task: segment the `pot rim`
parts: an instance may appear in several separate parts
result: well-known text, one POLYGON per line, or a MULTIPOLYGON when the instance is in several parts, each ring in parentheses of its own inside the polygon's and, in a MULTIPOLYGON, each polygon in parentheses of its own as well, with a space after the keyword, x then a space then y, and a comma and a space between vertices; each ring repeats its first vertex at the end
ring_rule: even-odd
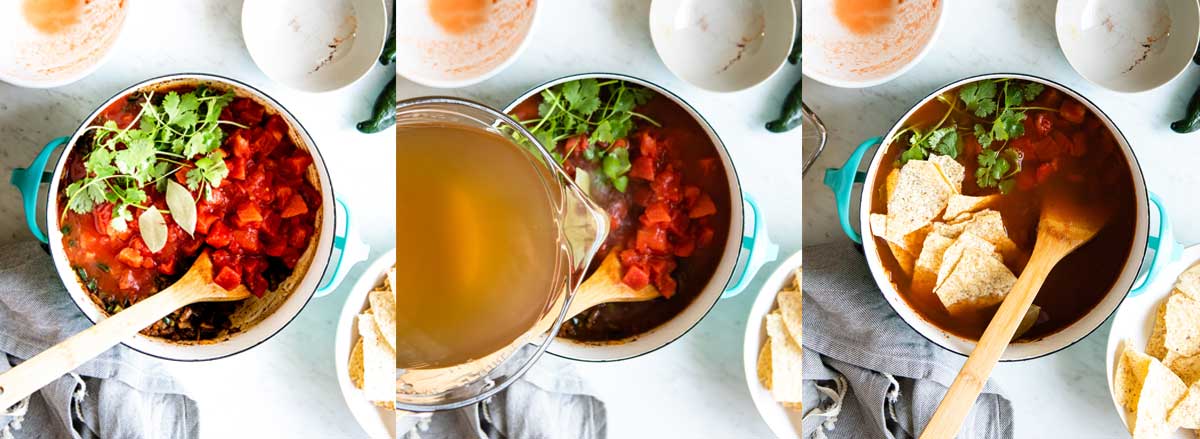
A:
MULTIPOLYGON (((690 332, 709 314, 719 301, 723 291, 727 288, 738 270, 738 262, 743 256, 742 248, 736 244, 741 238, 745 224, 745 197, 736 166, 723 140, 704 116, 684 99, 666 88, 652 81, 621 73, 594 71, 567 75, 546 81, 532 87, 511 101, 502 111, 506 114, 512 111, 516 106, 547 88, 569 81, 590 78, 616 79, 631 82, 650 89, 671 100, 687 112, 705 130, 722 162, 732 174, 726 178, 731 191, 730 198, 731 211, 730 228, 725 244, 726 254, 721 259, 713 275, 697 297, 678 314, 660 325, 647 331, 624 339, 597 343, 579 342, 555 336, 556 342, 546 352, 559 358, 590 363, 604 363, 622 361, 640 357, 657 351, 675 342, 690 332), (666 325, 678 318, 688 309, 696 306, 706 306, 705 310, 684 328, 658 342, 649 342, 649 336, 663 330, 666 325), (632 346, 640 343, 649 345, 643 348, 635 349, 633 353, 619 354, 603 353, 617 346, 632 346), (561 351, 565 345, 570 351, 582 350, 600 352, 598 355, 587 357, 561 351), (714 296, 707 305, 701 304, 704 293, 714 296), (738 248, 732 255, 728 254, 730 246, 738 248), (732 262, 724 260, 732 256, 732 262), (720 287, 716 292, 708 290, 720 287)), ((756 221, 762 221, 761 217, 756 217, 756 221)))
POLYGON ((298 131, 298 136, 307 143, 305 150, 312 156, 320 180, 323 206, 322 230, 313 243, 315 254, 306 274, 300 280, 295 290, 273 310, 253 325, 212 343, 184 344, 139 334, 120 343, 127 348, 158 359, 182 362, 203 362, 229 357, 254 348, 272 338, 294 321, 315 295, 333 256, 332 243, 338 220, 329 170, 311 135, 295 116, 278 101, 263 91, 246 83, 223 75, 195 72, 183 72, 162 75, 145 79, 122 89, 103 101, 83 120, 64 146, 55 163, 48 193, 46 212, 48 245, 56 270, 76 308, 94 325, 99 321, 89 311, 104 316, 88 294, 74 277, 68 279, 65 273, 71 273, 62 250, 61 233, 57 227, 57 195, 62 171, 78 139, 90 123, 106 108, 119 99, 144 88, 173 80, 185 79, 216 82, 261 98, 288 122, 290 128, 298 131), (169 352, 176 349, 187 351, 199 348, 219 346, 246 335, 280 311, 289 301, 298 300, 293 296, 303 296, 302 302, 289 317, 267 333, 239 348, 219 349, 216 353, 208 355, 182 356, 169 352), (313 277, 311 289, 304 286, 313 277), (81 304, 85 299, 88 306, 81 304))
MULTIPOLYGON (((1005 78, 1028 80, 1050 86, 1082 102, 1091 111, 1098 115, 1116 139, 1119 147, 1127 153, 1128 163, 1135 190, 1135 209, 1139 210, 1136 220, 1133 239, 1122 273, 1097 304, 1071 324, 1040 339, 1024 343, 1031 346, 1041 344, 1070 330, 1106 307, 1104 303, 1114 294, 1123 291, 1120 297, 1095 325, 1074 336, 1068 336, 1071 340, 1058 346, 1038 349, 1033 354, 1017 356, 1007 349, 1000 362, 1015 362, 1031 360, 1051 355, 1070 347, 1092 334, 1117 311, 1135 285, 1144 266, 1150 227, 1150 198, 1140 163, 1130 142, 1110 116, 1091 100, 1068 86, 1047 78, 1026 73, 994 72, 964 77, 937 88, 916 102, 893 123, 872 154, 860 194, 859 218, 860 230, 869 230, 870 200, 868 196, 878 175, 882 151, 888 146, 887 142, 910 116, 925 104, 950 89, 984 79, 1005 78)), ((863 239, 863 250, 873 279, 890 306, 914 332, 939 347, 960 356, 967 357, 971 353, 961 351, 950 344, 957 343, 973 346, 978 343, 946 331, 927 320, 913 309, 889 281, 881 262, 880 249, 876 247, 874 237, 865 232, 863 239), (932 337, 917 326, 926 326, 941 337, 932 337), (911 322, 910 318, 920 319, 921 323, 911 322)))

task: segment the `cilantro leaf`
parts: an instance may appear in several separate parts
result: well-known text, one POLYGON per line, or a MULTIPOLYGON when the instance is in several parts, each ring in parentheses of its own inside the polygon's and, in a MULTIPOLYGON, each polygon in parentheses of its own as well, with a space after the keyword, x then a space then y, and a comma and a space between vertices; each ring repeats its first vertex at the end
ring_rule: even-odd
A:
POLYGON ((978 123, 974 125, 974 133, 981 148, 985 149, 989 148, 993 141, 993 138, 989 130, 985 129, 982 125, 978 123))
POLYGON ((965 85, 959 93, 959 97, 967 107, 970 110, 980 117, 987 117, 996 111, 997 105, 995 100, 997 88, 994 80, 984 80, 965 85))
POLYGON ((1024 85, 1022 89, 1024 96, 1025 101, 1032 101, 1036 99, 1042 92, 1044 90, 1044 86, 1039 83, 1031 82, 1024 85))

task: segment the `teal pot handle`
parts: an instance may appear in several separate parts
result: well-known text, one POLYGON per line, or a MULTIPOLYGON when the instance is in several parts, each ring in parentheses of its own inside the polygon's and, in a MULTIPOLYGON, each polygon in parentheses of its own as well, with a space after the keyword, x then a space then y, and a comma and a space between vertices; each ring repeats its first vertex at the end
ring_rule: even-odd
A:
MULTIPOLYGON (((742 292, 763 266, 777 259, 779 254, 779 247, 770 240, 767 231, 766 221, 753 198, 748 194, 743 194, 744 206, 743 212, 750 213, 748 220, 745 224, 741 244, 741 251, 746 254, 744 265, 733 284, 727 287, 721 296, 722 299, 736 296, 742 292)), ((735 273, 738 271, 735 266, 735 273)))
POLYGON ((1147 250, 1151 250, 1155 253, 1150 260, 1150 264, 1145 274, 1139 279, 1135 281, 1134 285, 1127 297, 1135 297, 1143 293, 1156 277, 1162 268, 1180 259, 1183 248, 1174 238, 1173 229, 1167 211, 1163 202, 1156 194, 1151 192, 1148 198, 1158 212, 1159 221, 1157 234, 1147 238, 1147 250))
POLYGON ((857 171, 865 154, 865 153, 882 142, 883 137, 874 137, 860 144, 854 151, 841 168, 834 168, 826 169, 824 180, 824 184, 833 191, 837 208, 837 212, 842 229, 849 238, 856 243, 861 244, 862 240, 860 233, 855 230, 851 218, 851 204, 854 185, 865 182, 866 173, 857 171))
POLYGON ((22 198, 26 223, 30 230, 37 239, 43 243, 48 243, 47 235, 43 232, 38 224, 37 217, 39 212, 37 208, 40 186, 51 181, 53 174, 46 170, 51 154, 57 149, 69 141, 69 137, 59 137, 46 144, 28 168, 15 168, 9 182, 18 188, 22 198))
POLYGON ((323 297, 331 293, 344 281, 347 274, 358 263, 366 260, 371 248, 361 239, 356 228, 352 226, 350 211, 344 202, 340 198, 335 200, 336 209, 335 216, 341 220, 336 221, 338 228, 335 232, 333 248, 338 250, 338 254, 332 265, 327 268, 325 282, 318 287, 314 297, 323 297))

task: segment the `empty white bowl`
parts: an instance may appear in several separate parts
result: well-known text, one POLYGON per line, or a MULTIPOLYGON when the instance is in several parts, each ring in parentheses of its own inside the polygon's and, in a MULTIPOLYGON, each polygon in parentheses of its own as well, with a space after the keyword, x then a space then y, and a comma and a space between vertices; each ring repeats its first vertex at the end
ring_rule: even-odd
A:
POLYGON ((828 85, 845 88, 860 88, 878 85, 896 78, 916 65, 928 52, 939 34, 945 19, 945 0, 907 0, 895 5, 891 21, 868 34, 854 33, 836 17, 836 0, 803 0, 801 14, 803 21, 802 42, 804 49, 802 69, 805 76, 828 85))
POLYGON ((513 63, 528 45, 542 1, 536 0, 491 0, 485 12, 486 20, 478 26, 459 33, 448 32, 432 18, 429 0, 400 0, 396 10, 404 12, 396 14, 397 61, 396 68, 399 75, 418 84, 439 88, 457 88, 472 85, 492 77, 513 63))
POLYGON ((342 88, 362 78, 376 63, 388 36, 387 6, 383 0, 245 0, 242 11, 242 29, 244 41, 254 62, 272 80, 298 90, 310 92, 326 92, 342 88))
POLYGON ((1200 37, 1200 7, 1195 0, 1060 0, 1057 5, 1055 24, 1058 42, 1070 65, 1087 80, 1110 90, 1121 92, 1140 92, 1150 90, 1169 82, 1184 71, 1196 50, 1200 37))
POLYGON ((650 9, 650 32, 656 50, 665 64, 676 76, 693 85, 710 91, 729 92, 745 89, 760 83, 771 77, 785 62, 795 38, 796 26, 796 11, 792 0, 756 0, 736 1, 714 0, 654 0, 650 9))

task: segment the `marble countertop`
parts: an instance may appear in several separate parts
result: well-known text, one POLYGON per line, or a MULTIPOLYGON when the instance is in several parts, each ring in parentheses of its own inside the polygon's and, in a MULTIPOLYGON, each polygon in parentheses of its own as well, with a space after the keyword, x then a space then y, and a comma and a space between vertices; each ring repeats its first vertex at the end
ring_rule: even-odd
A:
MULTIPOLYGON (((453 90, 429 89, 401 79, 398 84, 398 100, 428 95, 450 95, 464 97, 500 108, 534 86, 551 79, 580 72, 613 72, 636 76, 658 84, 679 95, 701 112, 723 139, 737 167, 743 190, 755 197, 767 219, 772 239, 781 246, 780 259, 800 249, 800 168, 802 160, 799 129, 785 134, 768 133, 762 125, 775 116, 783 97, 800 76, 799 66, 787 66, 769 81, 742 92, 722 94, 703 91, 674 77, 659 59, 650 40, 648 25, 649 2, 638 0, 593 0, 578 2, 545 2, 531 45, 510 68, 494 78, 474 86, 453 90)), ((616 363, 578 363, 546 355, 536 367, 554 368, 572 366, 606 403, 610 438, 675 437, 735 438, 771 438, 771 434, 757 413, 747 391, 741 362, 742 338, 750 305, 767 273, 763 272, 742 295, 719 302, 701 323, 681 339, 649 355, 616 363)))
MULTIPOLYGON (((808 245, 847 239, 839 228, 832 194, 822 183, 824 168, 840 167, 856 146, 868 138, 884 134, 907 109, 936 88, 963 77, 992 72, 1020 72, 1042 76, 1067 85, 1093 101, 1112 118, 1132 144, 1150 190, 1165 199, 1178 241, 1187 244, 1200 242, 1200 206, 1193 201, 1200 184, 1200 134, 1178 135, 1169 130, 1170 122, 1182 116, 1187 101, 1200 80, 1200 67, 1193 65, 1176 80, 1156 90, 1138 94, 1119 94, 1089 83, 1072 70, 1060 50, 1054 32, 1055 1, 1021 0, 1012 2, 946 2, 948 19, 939 39, 925 59, 911 71, 890 83, 861 90, 838 89, 804 78, 805 102, 821 117, 829 132, 827 149, 804 181, 803 242, 808 245)), ((993 377, 1011 400, 1016 413, 1016 438, 1049 437, 1111 438, 1128 437, 1113 407, 1106 383, 1104 350, 1110 327, 1107 323, 1084 340, 1057 354, 1028 362, 1000 364, 993 377)))

